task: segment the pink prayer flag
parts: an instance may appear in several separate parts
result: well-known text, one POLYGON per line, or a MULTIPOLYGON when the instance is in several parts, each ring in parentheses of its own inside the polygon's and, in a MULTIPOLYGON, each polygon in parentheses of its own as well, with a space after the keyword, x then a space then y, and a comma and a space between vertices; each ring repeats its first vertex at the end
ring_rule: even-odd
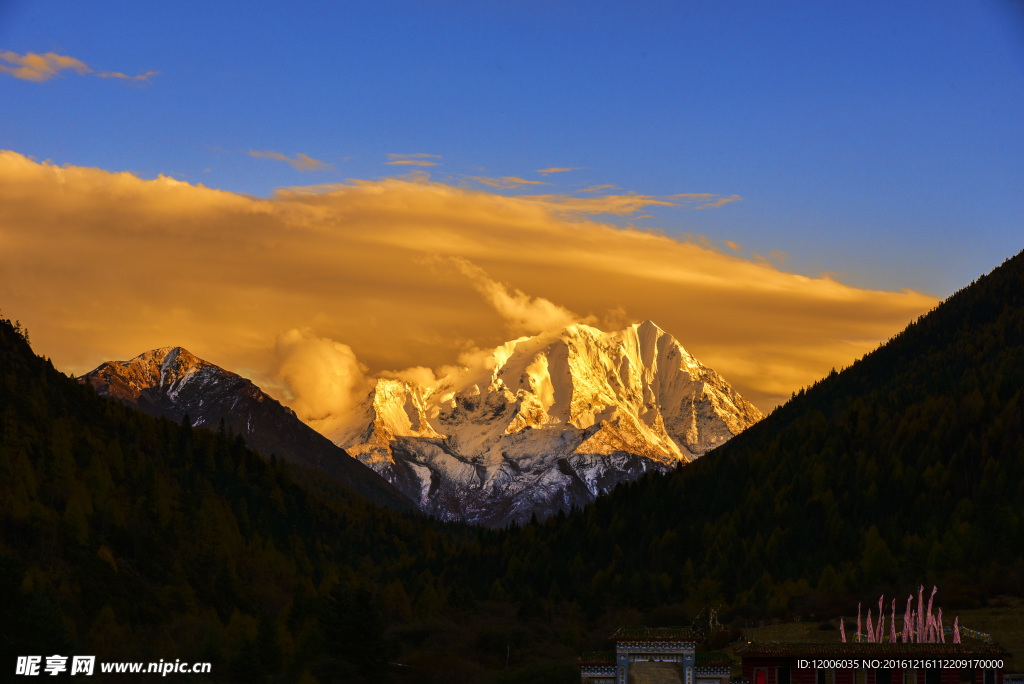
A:
POLYGON ((875 633, 872 622, 871 610, 869 608, 867 616, 867 641, 873 643, 875 642, 875 633))
MULTIPOLYGON (((933 589, 928 602, 926 618, 926 624, 930 628, 932 624, 932 612, 933 600, 935 595, 937 591, 937 586, 933 585, 933 589)), ((927 641, 931 642, 935 641, 931 634, 929 632, 927 641)))
POLYGON ((895 608, 896 602, 895 597, 891 603, 890 630, 890 634, 889 639, 890 643, 894 643, 897 641, 896 632, 896 623, 895 608))
POLYGON ((961 643, 958 622, 958 617, 954 619, 953 632, 953 643, 961 643))
POLYGON ((841 636, 841 641, 846 644, 846 638, 845 631, 844 620, 845 619, 841 618, 840 628, 841 636))
POLYGON ((912 593, 908 598, 903 624, 902 639, 903 643, 910 641, 910 636, 912 632, 911 622, 912 618, 911 604, 913 599, 912 593))
POLYGON ((856 639, 857 643, 861 641, 861 603, 858 603, 857 631, 856 639))
POLYGON ((923 641, 924 626, 924 610, 923 585, 919 585, 919 589, 917 611, 917 630, 916 641, 919 643, 923 641))
POLYGON ((884 613, 883 609, 884 595, 880 596, 878 613, 879 621, 877 628, 875 642, 881 642, 884 634, 884 613))

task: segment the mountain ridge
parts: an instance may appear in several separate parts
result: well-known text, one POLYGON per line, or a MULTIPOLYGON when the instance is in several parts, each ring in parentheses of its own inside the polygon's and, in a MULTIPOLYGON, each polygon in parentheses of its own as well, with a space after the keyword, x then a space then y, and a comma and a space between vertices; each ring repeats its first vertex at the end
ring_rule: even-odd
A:
POLYGON ((410 510, 411 502, 387 482, 299 420, 292 409, 283 405, 246 378, 201 359, 179 345, 149 350, 127 361, 108 361, 78 379, 89 384, 101 395, 117 399, 156 417, 166 417, 180 423, 187 417, 191 426, 228 430, 243 437, 250 449, 324 472, 373 501, 398 510, 410 510))

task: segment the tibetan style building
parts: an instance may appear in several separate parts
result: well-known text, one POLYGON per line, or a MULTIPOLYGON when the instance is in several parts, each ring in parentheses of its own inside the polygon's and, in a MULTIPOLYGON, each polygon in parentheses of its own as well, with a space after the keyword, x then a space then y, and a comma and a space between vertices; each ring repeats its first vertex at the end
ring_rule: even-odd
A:
POLYGON ((584 654, 579 661, 581 672, 581 684, 626 684, 630 681, 630 671, 639 674, 646 670, 658 670, 668 677, 675 675, 680 684, 729 684, 730 670, 733 661, 723 653, 696 652, 692 632, 685 628, 620 627, 609 639, 615 643, 615 651, 584 654))
POLYGON ((736 654, 742 658, 743 678, 750 684, 1003 684, 1003 664, 1011 655, 998 645, 983 643, 945 643, 855 642, 805 643, 752 642, 737 649, 736 654))

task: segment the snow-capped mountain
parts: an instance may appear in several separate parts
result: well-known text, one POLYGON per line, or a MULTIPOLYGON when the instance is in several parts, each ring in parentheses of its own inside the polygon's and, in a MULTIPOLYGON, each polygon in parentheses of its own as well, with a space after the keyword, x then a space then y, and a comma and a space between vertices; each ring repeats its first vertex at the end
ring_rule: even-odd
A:
POLYGON ((117 399, 156 417, 165 416, 180 423, 187 414, 192 425, 218 429, 222 420, 226 429, 243 437, 249 447, 269 457, 273 454, 282 459, 325 472, 377 503, 399 509, 412 509, 411 503, 391 485, 297 418, 294 412, 266 394, 249 380, 201 359, 180 347, 167 347, 146 352, 128 361, 106 362, 79 379, 94 386, 99 394, 117 399))
POLYGON ((720 377, 689 354, 673 337, 649 321, 610 334, 585 325, 570 326, 559 334, 520 338, 494 349, 484 364, 428 387, 393 378, 380 378, 353 416, 342 424, 310 423, 417 502, 424 511, 443 519, 458 519, 495 527, 528 520, 535 512, 539 518, 589 501, 618 484, 651 470, 664 471, 699 457, 760 419, 763 414, 720 377))

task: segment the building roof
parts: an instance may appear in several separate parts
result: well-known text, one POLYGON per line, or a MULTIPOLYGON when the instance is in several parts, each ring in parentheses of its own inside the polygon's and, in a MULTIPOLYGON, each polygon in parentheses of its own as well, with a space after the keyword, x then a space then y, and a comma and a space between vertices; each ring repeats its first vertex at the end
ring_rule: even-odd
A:
POLYGON ((582 654, 578 661, 582 665, 616 665, 616 656, 615 652, 588 652, 582 654))
POLYGON ((669 641, 676 641, 695 642, 696 640, 692 630, 687 627, 657 627, 627 626, 618 628, 610 637, 611 641, 628 640, 669 641))
POLYGON ((1005 656, 1009 653, 1000 646, 993 644, 967 643, 906 643, 836 642, 814 643, 786 642, 752 642, 736 649, 736 653, 742 657, 795 657, 818 656, 916 656, 920 657, 977 655, 992 656, 1005 656))
POLYGON ((695 667, 730 667, 736 663, 736 661, 723 652, 697 652, 695 655, 695 667))

